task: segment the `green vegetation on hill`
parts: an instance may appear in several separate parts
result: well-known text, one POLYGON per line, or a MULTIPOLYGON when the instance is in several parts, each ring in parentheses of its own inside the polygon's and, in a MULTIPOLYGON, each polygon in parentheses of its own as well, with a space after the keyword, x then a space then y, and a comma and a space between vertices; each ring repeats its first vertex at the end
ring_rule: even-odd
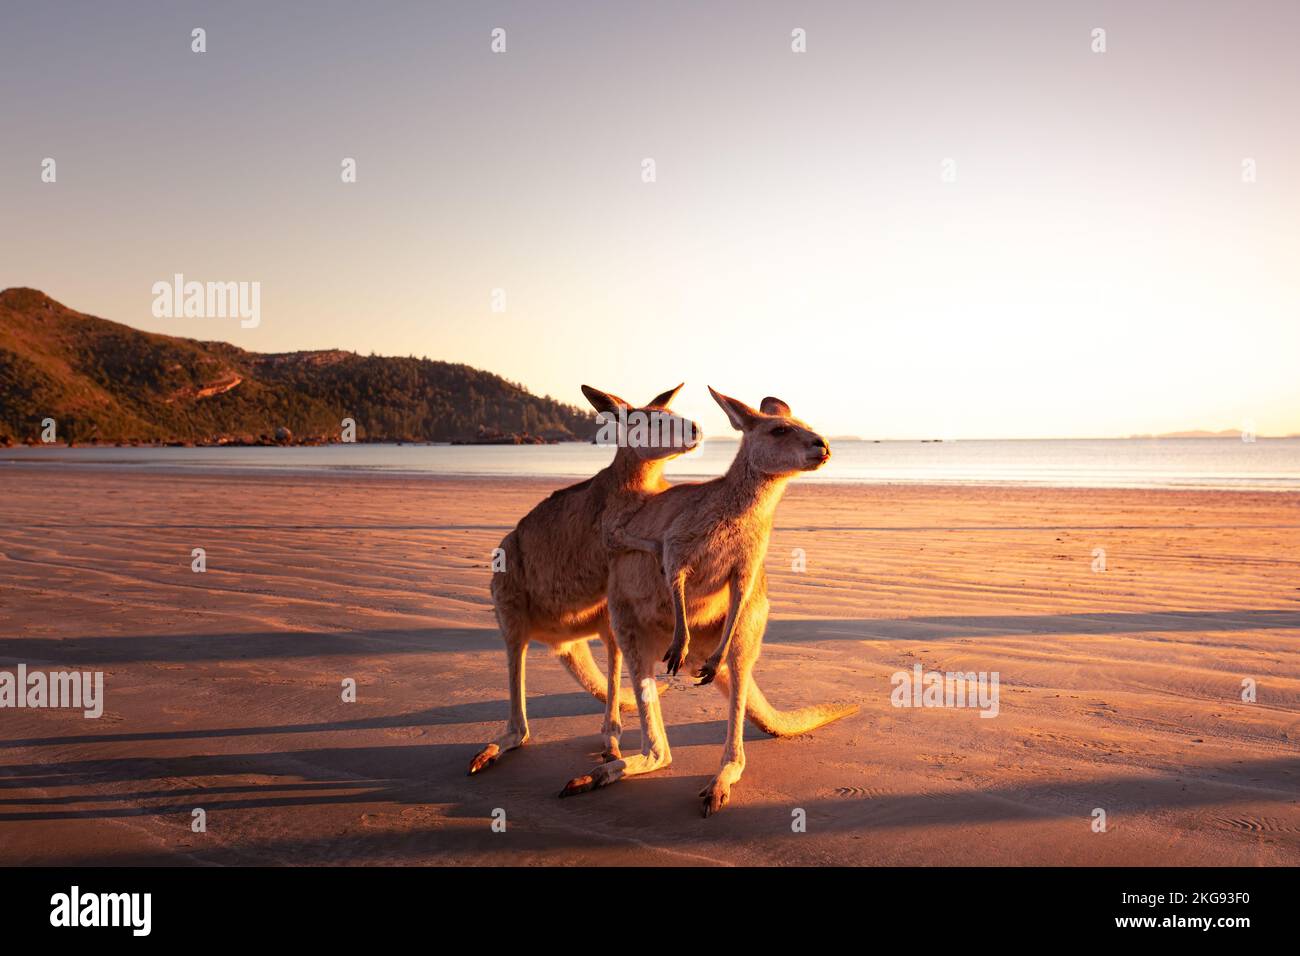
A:
POLYGON ((487 435, 526 436, 556 440, 591 438, 597 428, 590 412, 531 394, 518 384, 468 366, 422 359, 368 356, 338 350, 273 354, 251 353, 225 343, 199 341, 144 332, 68 309, 35 289, 13 288, 0 292, 0 440, 28 441, 38 438, 43 418, 56 420, 59 438, 78 442, 259 440, 286 428, 299 440, 337 440, 344 417, 355 420, 357 440, 472 440, 487 435))

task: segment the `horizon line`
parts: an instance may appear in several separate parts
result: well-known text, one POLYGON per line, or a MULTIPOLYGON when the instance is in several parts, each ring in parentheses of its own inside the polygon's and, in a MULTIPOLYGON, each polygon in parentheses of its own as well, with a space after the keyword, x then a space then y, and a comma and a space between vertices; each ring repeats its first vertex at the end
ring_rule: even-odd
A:
MULTIPOLYGON (((871 438, 854 435, 830 436, 831 440, 881 443, 888 442, 955 443, 959 441, 1108 441, 1194 439, 1226 439, 1235 437, 1246 442, 1244 429, 1227 429, 1215 431, 1207 429, 1186 428, 1168 432, 1121 435, 1068 437, 1060 436, 953 438, 927 437, 901 438, 871 438)), ((357 356, 399 359, 416 359, 414 355, 380 355, 372 350, 368 356, 363 352, 339 347, 298 349, 276 352, 265 352, 248 349, 225 339, 205 339, 162 332, 152 332, 122 321, 74 309, 45 291, 31 286, 15 285, 0 289, 0 295, 26 292, 40 296, 69 311, 102 321, 118 324, 144 335, 154 335, 202 344, 218 343, 249 354, 262 356, 340 352, 357 356)), ((508 383, 522 387, 531 395, 580 409, 581 405, 535 391, 525 383, 516 381, 499 372, 464 362, 420 356, 417 360, 462 366, 496 376, 508 383)), ((1300 438, 1300 433, 1263 435, 1253 434, 1251 440, 1283 440, 1300 438)), ((725 434, 704 438, 708 440, 739 441, 738 437, 725 434)))

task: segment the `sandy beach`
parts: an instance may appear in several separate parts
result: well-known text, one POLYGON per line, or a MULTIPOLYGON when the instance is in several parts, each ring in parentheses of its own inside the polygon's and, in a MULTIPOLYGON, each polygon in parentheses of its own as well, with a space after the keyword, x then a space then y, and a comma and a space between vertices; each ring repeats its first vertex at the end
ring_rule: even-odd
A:
MULTIPOLYGON (((94 721, 70 710, 0 709, 0 864, 847 864, 1298 865, 1300 846, 1300 495, 1259 493, 792 484, 778 512, 768 560, 773 612, 756 678, 776 707, 854 698, 861 713, 800 739, 778 740, 747 730, 748 768, 722 815, 702 820, 695 794, 717 768, 724 732, 722 695, 679 679, 663 704, 675 761, 669 770, 561 801, 558 788, 593 763, 601 709, 540 646, 528 658, 530 744, 478 778, 464 776, 470 757, 501 730, 507 711, 504 658, 487 597, 491 549, 558 480, 189 474, 8 465, 0 474, 0 666, 103 671, 104 715, 94 721), (926 670, 999 672, 1002 701, 994 720, 971 709, 892 707, 890 675, 918 664, 926 670), (191 571, 192 548, 206 549, 207 573, 191 571), (340 699, 344 678, 359 686, 355 704, 340 699), (206 833, 190 829, 194 809, 206 811, 206 833), (791 832, 794 810, 806 811, 806 833, 791 832), (1256 682, 1257 701, 1241 700, 1246 678, 1256 682), (1106 832, 1094 832, 1094 809, 1106 811, 1106 832), (492 830, 495 810, 505 810, 506 832, 492 830)), ((635 718, 628 719, 624 751, 638 747, 635 718)))

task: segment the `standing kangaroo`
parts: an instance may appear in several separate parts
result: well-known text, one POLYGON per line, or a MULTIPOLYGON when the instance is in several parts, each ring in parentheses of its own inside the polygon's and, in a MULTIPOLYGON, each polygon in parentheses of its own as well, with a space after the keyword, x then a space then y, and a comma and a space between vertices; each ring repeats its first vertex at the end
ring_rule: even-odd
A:
MULTIPOLYGON (((668 487, 662 476, 665 461, 691 449, 702 435, 695 423, 666 410, 681 385, 662 393, 640 410, 620 398, 585 385, 581 389, 597 411, 618 420, 621 411, 628 421, 638 410, 659 427, 652 440, 631 440, 621 431, 613 462, 591 478, 553 493, 529 512, 501 543, 506 569, 493 575, 491 587, 494 608, 507 651, 511 712, 506 732, 475 755, 468 772, 472 775, 492 766, 503 753, 524 744, 529 736, 525 710, 525 661, 529 639, 549 644, 581 685, 606 704, 602 732, 606 760, 619 758, 621 651, 611 634, 606 598, 609 555, 604 544, 604 525, 668 487), (586 641, 598 636, 607 650, 607 675, 601 675, 586 641)), ((623 699, 622 708, 633 710, 633 702, 623 699)))
POLYGON ((709 389, 743 439, 728 473, 709 482, 676 485, 649 499, 629 519, 610 528, 610 543, 655 551, 662 545, 662 565, 642 549, 612 554, 608 596, 612 627, 632 670, 642 731, 642 753, 600 764, 588 774, 571 780, 559 795, 568 796, 667 766, 672 762, 654 678, 654 665, 673 641, 684 645, 687 627, 703 640, 684 650, 685 661, 707 676, 712 664, 718 685, 730 702, 722 768, 701 793, 705 817, 717 812, 728 802, 731 788, 744 770, 743 719, 747 714, 761 729, 778 736, 799 734, 857 711, 857 706, 816 705, 785 713, 774 711, 753 682, 752 669, 759 655, 769 607, 763 566, 775 509, 791 476, 819 468, 831 456, 825 439, 793 416, 785 403, 775 398, 764 399, 759 410, 709 389), (704 658, 714 646, 721 652, 716 660, 704 658))

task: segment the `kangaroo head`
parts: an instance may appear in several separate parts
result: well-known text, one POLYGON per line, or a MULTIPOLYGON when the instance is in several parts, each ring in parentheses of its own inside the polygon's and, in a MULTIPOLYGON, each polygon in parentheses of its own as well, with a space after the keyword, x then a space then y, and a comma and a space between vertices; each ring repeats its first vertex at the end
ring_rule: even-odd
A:
POLYGON ((807 424, 792 416, 790 409, 782 400, 770 397, 763 399, 758 411, 738 400, 726 396, 710 388, 710 393, 724 411, 734 428, 743 433, 742 445, 737 457, 743 457, 754 470, 764 475, 784 475, 819 469, 829 458, 830 450, 827 441, 807 424))
POLYGON ((703 438, 702 431, 695 422, 669 410, 670 403, 683 385, 679 385, 655 397, 645 406, 637 407, 617 396, 586 385, 581 386, 584 394, 596 410, 602 414, 603 423, 597 438, 599 444, 618 444, 620 454, 626 453, 642 460, 651 461, 673 458, 695 448, 703 438))

